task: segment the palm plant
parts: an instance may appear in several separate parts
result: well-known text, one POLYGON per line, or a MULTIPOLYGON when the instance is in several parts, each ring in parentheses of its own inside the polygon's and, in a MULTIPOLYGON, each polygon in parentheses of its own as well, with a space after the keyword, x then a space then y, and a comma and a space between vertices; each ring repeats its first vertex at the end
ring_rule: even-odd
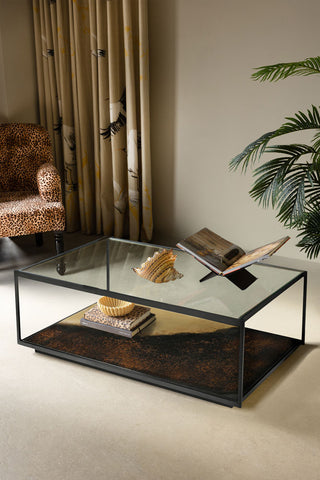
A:
MULTIPOLYGON (((320 108, 313 106, 305 113, 300 111, 292 117, 286 117, 285 122, 278 129, 263 135, 251 143, 239 154, 230 161, 230 170, 237 170, 240 166, 242 171, 246 172, 249 165, 254 165, 266 153, 270 153, 274 158, 254 167, 253 173, 254 179, 253 185, 249 193, 251 197, 264 207, 270 206, 278 210, 277 217, 286 228, 295 228, 298 232, 299 241, 297 245, 310 259, 318 256, 320 252, 320 108), (309 144, 296 143, 275 145, 269 146, 269 142, 275 138, 286 134, 298 132, 308 130, 314 130, 313 137, 309 144)), ((277 81, 294 75, 307 76, 314 74, 320 74, 320 57, 313 57, 300 62, 286 63, 281 63, 274 65, 259 67, 252 76, 253 80, 266 81, 277 81)))

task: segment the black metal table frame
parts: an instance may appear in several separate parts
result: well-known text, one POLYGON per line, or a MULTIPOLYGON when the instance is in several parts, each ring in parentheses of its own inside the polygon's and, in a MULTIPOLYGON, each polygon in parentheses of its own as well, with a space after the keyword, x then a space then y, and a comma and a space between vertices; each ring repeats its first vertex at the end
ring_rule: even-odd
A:
MULTIPOLYGON (((65 281, 61 278, 57 279, 46 277, 24 271, 35 265, 52 260, 62 258, 67 254, 103 240, 99 239, 37 263, 19 270, 15 270, 14 275, 16 314, 17 343, 30 348, 34 348, 36 352, 47 354, 63 359, 137 380, 153 385, 206 400, 229 407, 241 407, 244 400, 279 366, 301 345, 305 343, 307 285, 307 272, 285 267, 263 264, 264 268, 279 268, 298 272, 298 276, 288 282, 272 294, 239 317, 235 318, 174 305, 119 293, 109 290, 110 281, 109 270, 109 241, 107 241, 107 290, 65 281), (239 348, 238 396, 237 402, 220 396, 206 393, 180 384, 143 373, 74 354, 60 351, 26 342, 21 337, 21 326, 19 292, 19 278, 25 278, 31 280, 94 294, 111 297, 136 303, 142 303, 147 306, 175 312, 239 327, 239 336, 240 343, 239 348), (302 279, 303 281, 302 316, 301 331, 301 340, 261 377, 249 391, 244 394, 243 389, 245 341, 245 322, 272 301, 302 279)), ((133 244, 163 248, 163 246, 139 242, 127 241, 128 243, 133 244)), ((121 239, 122 243, 126 241, 121 239)))

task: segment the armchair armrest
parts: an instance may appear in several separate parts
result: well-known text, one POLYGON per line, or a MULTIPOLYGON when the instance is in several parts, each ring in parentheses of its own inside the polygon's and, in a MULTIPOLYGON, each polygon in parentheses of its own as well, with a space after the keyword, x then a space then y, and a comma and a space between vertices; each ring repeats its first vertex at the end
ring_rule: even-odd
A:
POLYGON ((40 195, 43 199, 52 202, 62 202, 61 181, 58 171, 54 165, 50 163, 46 163, 41 165, 37 171, 37 183, 40 195))

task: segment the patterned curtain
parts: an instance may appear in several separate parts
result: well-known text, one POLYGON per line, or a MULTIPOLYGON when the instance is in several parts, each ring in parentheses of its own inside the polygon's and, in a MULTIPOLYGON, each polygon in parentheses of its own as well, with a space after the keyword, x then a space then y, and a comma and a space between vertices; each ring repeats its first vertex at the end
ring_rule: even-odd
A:
POLYGON ((56 163, 64 182, 64 198, 67 220, 67 232, 81 229, 83 233, 99 233, 138 240, 151 240, 153 227, 152 214, 150 149, 149 102, 149 78, 147 0, 33 0, 35 40, 39 99, 40 123, 49 130, 55 150, 56 163))

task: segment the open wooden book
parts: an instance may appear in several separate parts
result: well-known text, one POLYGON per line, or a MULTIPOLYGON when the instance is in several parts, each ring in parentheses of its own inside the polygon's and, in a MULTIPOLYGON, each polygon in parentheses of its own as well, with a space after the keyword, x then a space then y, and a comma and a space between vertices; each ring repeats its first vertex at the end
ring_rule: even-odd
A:
POLYGON ((272 255, 289 240, 289 236, 284 237, 276 241, 264 245, 246 253, 242 248, 224 239, 207 228, 204 228, 198 232, 177 243, 177 246, 190 254, 200 262, 217 274, 225 276, 240 269, 267 258, 272 255))

